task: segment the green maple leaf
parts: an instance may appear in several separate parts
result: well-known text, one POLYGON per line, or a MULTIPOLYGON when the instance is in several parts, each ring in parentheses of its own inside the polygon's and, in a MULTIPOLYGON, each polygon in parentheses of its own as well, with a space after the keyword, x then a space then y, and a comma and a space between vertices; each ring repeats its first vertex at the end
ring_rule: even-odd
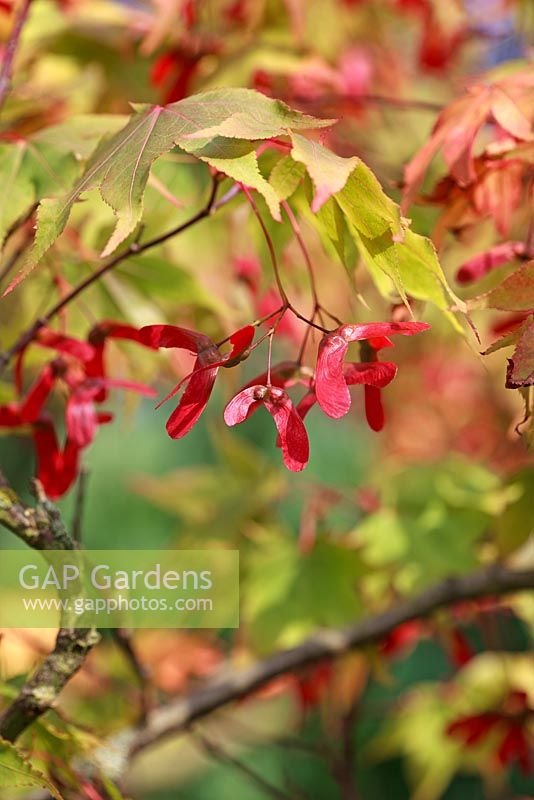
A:
POLYGON ((279 199, 270 183, 260 174, 254 146, 257 140, 288 134, 291 130, 330 125, 332 121, 316 119, 292 110, 284 104, 248 89, 223 89, 200 94, 166 106, 138 106, 126 126, 100 144, 88 162, 84 173, 66 196, 42 201, 38 210, 36 239, 23 270, 7 290, 12 289, 36 264, 65 228, 74 203, 87 191, 98 188, 104 201, 113 209, 117 220, 115 228, 102 253, 106 257, 134 230, 142 215, 144 193, 152 164, 156 159, 177 146, 232 178, 257 190, 263 195, 274 218, 280 220, 279 199))
MULTIPOLYGON (((386 195, 371 169, 358 158, 341 158, 317 143, 297 134, 292 134, 292 158, 305 166, 316 191, 310 208, 318 214, 318 223, 330 238, 342 261, 344 249, 341 234, 342 229, 332 212, 331 202, 335 202, 343 214, 359 251, 379 291, 388 298, 394 290, 407 304, 409 295, 418 299, 429 301, 445 312, 453 302, 463 311, 465 305, 452 293, 441 268, 432 241, 409 230, 401 216, 399 206, 386 195)), ((452 323, 458 327, 453 316, 449 314, 452 323)))

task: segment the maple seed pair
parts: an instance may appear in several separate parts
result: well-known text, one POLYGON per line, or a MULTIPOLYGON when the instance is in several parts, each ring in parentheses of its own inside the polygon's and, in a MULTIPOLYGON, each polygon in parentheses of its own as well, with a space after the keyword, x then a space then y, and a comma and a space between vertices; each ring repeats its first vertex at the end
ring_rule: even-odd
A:
POLYGON ((430 328, 427 323, 417 322, 347 324, 324 336, 319 347, 314 392, 316 396, 307 399, 305 414, 316 399, 324 413, 337 420, 347 414, 351 406, 350 385, 363 384, 365 392, 365 408, 367 420, 371 428, 376 431, 381 430, 384 424, 384 416, 381 400, 380 390, 390 383, 396 375, 397 367, 393 362, 379 362, 377 354, 380 350, 394 346, 389 337, 393 335, 411 336, 430 328), (362 361, 345 363, 345 359, 350 343, 361 341, 360 349, 362 361))
MULTIPOLYGON (((348 413, 351 403, 349 385, 364 384, 366 414, 370 427, 378 432, 385 422, 379 391, 395 378, 397 367, 392 362, 379 362, 377 353, 384 348, 393 346, 389 335, 414 335, 429 328, 429 324, 414 322, 385 322, 341 326, 323 337, 319 349, 315 377, 312 371, 292 362, 283 362, 250 382, 229 402, 224 413, 225 424, 232 426, 244 422, 262 405, 271 415, 278 431, 277 446, 281 447, 285 466, 292 471, 301 471, 307 464, 309 457, 309 443, 303 420, 316 401, 328 416, 337 419, 348 413), (304 384, 308 391, 295 408, 285 389, 300 383, 304 384), (361 342, 361 362, 343 363, 351 342, 361 342)), ((174 440, 185 436, 197 422, 209 400, 219 368, 235 366, 250 355, 255 329, 251 324, 233 333, 228 340, 232 346, 230 352, 223 355, 216 344, 203 334, 169 324, 143 327, 139 333, 141 342, 153 348, 169 347, 187 350, 197 356, 193 369, 159 405, 176 395, 185 382, 187 386, 177 407, 168 419, 166 429, 174 440)))
POLYGON ((227 425, 232 426, 243 422, 251 416, 262 404, 272 417, 276 426, 285 466, 292 471, 300 471, 304 469, 309 459, 309 442, 302 418, 299 414, 286 392, 279 387, 263 385, 254 385, 244 389, 229 402, 224 413, 224 418, 227 425))
POLYGON ((174 439, 182 438, 192 429, 205 409, 212 392, 218 372, 220 367, 232 367, 248 356, 250 346, 254 338, 255 328, 249 324, 231 335, 229 341, 233 349, 223 356, 217 346, 206 335, 177 326, 167 325, 154 325, 141 328, 139 332, 141 343, 153 348, 174 348, 186 350, 197 356, 192 371, 159 403, 158 407, 177 394, 186 381, 187 386, 177 407, 167 421, 166 428, 170 437, 174 439))

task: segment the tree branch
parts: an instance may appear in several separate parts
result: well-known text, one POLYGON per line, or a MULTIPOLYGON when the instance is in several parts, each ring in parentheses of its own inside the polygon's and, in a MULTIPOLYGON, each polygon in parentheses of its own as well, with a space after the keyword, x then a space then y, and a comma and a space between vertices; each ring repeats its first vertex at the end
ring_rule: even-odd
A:
MULTIPOLYGON (((13 742, 33 722, 54 704, 59 694, 70 679, 81 667, 89 651, 99 641, 99 634, 93 629, 80 629, 67 627, 68 620, 65 616, 60 620, 63 626, 59 630, 54 649, 44 660, 32 677, 22 688, 15 699, 0 716, 0 737, 13 742)), ((75 549, 75 543, 66 530, 58 510, 47 498, 38 481, 34 481, 33 487, 37 502, 35 508, 29 507, 21 501, 0 472, 0 522, 32 548, 43 551, 75 549)))
POLYGON ((35 508, 25 505, 9 484, 0 470, 0 523, 16 535, 29 546, 38 550, 55 550, 60 549, 67 550, 75 548, 73 542, 65 528, 58 510, 46 497, 37 481, 32 485, 38 501, 35 508))
POLYGON ((13 62, 15 57, 22 31, 27 18, 32 0, 22 0, 18 13, 16 17, 8 40, 5 49, 0 72, 0 108, 2 107, 8 93, 10 86, 13 62))
POLYGON ((164 708, 156 710, 149 716, 147 726, 136 734, 131 747, 132 755, 174 734, 181 732, 191 724, 230 702, 240 699, 285 673, 325 659, 338 657, 350 650, 378 641, 400 625, 414 619, 428 616, 440 608, 458 602, 494 595, 498 596, 534 587, 534 570, 516 571, 500 565, 495 565, 488 569, 468 576, 448 579, 399 604, 384 612, 359 621, 348 627, 321 631, 295 648, 279 652, 247 669, 236 672, 223 679, 215 679, 196 692, 164 708))
POLYGON ((61 628, 58 633, 54 649, 45 659, 33 676, 23 687, 16 698, 0 717, 0 736, 9 741, 15 741, 22 732, 53 705, 65 685, 81 667, 89 651, 99 640, 99 634, 93 629, 77 629, 61 628))
POLYGON ((129 664, 136 678, 139 688, 140 697, 139 710, 139 725, 145 725, 148 713, 152 704, 150 681, 150 673, 139 659, 134 645, 132 639, 131 631, 123 628, 117 628, 112 631, 114 641, 122 652, 129 664))

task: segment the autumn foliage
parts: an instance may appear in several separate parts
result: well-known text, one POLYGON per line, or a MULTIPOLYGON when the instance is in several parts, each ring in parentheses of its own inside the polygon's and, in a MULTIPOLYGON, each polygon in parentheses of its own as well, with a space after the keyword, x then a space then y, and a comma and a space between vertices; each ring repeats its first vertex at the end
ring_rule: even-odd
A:
MULTIPOLYGON (((78 547, 240 550, 241 624, 239 630, 126 631, 111 634, 93 649, 58 701, 55 695, 13 743, 3 734, 0 714, 0 784, 11 800, 37 788, 63 800, 268 797, 438 799, 529 797, 532 794, 533 678, 531 596, 523 592, 466 592, 462 602, 446 594, 450 578, 476 576, 481 570, 532 570, 532 447, 534 443, 534 71, 530 4, 521 0, 27 0, 0 3, 0 522, 12 531, 34 482, 37 526, 57 500, 78 547), (175 726, 183 759, 154 747, 153 763, 139 758, 152 715, 256 664, 259 678, 175 726), (371 625, 359 648, 337 643, 351 624, 371 625), (437 586, 446 593, 420 612, 404 604, 437 586), (304 652, 291 666, 268 672, 279 653, 304 652), (410 613, 382 629, 381 615, 406 607, 410 613), (325 635, 329 651, 309 645, 308 636, 325 635), (110 766, 101 751, 122 751, 110 766)), ((33 668, 55 646, 47 632, 0 631, 0 713, 18 696, 33 668)))

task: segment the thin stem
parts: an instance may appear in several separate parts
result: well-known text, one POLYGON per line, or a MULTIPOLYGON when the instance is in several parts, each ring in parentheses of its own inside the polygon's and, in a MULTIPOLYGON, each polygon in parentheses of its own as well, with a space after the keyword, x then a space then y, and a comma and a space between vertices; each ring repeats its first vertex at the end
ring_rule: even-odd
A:
POLYGON ((189 220, 165 233, 142 244, 134 241, 129 247, 95 272, 77 286, 64 298, 55 305, 45 316, 47 322, 58 314, 69 303, 89 286, 128 257, 141 254, 147 250, 163 243, 186 230, 210 214, 218 183, 214 181, 208 204, 189 220))
MULTIPOLYGON (((7 277, 20 257, 30 244, 33 238, 33 230, 28 229, 25 233, 22 241, 15 249, 5 263, 0 271, 0 283, 7 277)), ((23 216, 17 219, 10 227, 6 233, 3 242, 7 242, 16 231, 21 231, 32 218, 38 206, 38 203, 34 203, 23 216)))
POLYGON ((299 312, 290 304, 288 308, 297 318, 303 321, 308 325, 320 331, 325 334, 331 333, 331 330, 323 326, 318 324, 311 320, 306 317, 299 312))
MULTIPOLYGON (((297 361, 298 364, 301 365, 304 357, 305 352, 311 332, 311 326, 307 326, 301 345, 298 356, 297 361)), ((317 308, 314 308, 311 319, 312 323, 315 318, 317 312, 317 308)))
POLYGON ((268 336, 269 340, 268 351, 267 374, 267 386, 271 387, 271 374, 272 352, 272 348, 273 338, 276 328, 272 327, 269 332, 268 336))
POLYGON ((131 632, 127 629, 123 628, 118 628, 113 630, 112 634, 117 645, 121 650, 132 669, 136 677, 139 686, 140 694, 139 721, 141 725, 145 724, 151 705, 149 693, 149 673, 139 659, 133 644, 131 632))
POLYGON ((213 211, 217 211, 221 207, 225 205, 238 195, 242 188, 241 184, 235 183, 221 198, 214 203, 213 207, 213 211))
POLYGON ((10 88, 13 63, 18 47, 23 28, 27 19, 32 0, 22 0, 21 4, 16 17, 8 40, 5 48, 4 55, 0 69, 0 108, 2 108, 10 88))
POLYGON ((264 221, 248 187, 243 185, 242 188, 253 211, 261 227, 269 252, 278 289, 283 302, 289 307, 290 305, 288 298, 282 283, 275 251, 273 243, 264 221))
POLYGON ((218 761, 224 763, 231 765, 260 788, 265 794, 278 800, 290 800, 289 796, 254 770, 247 764, 228 752, 210 739, 203 733, 197 731, 194 735, 199 743, 207 754, 218 761))
POLYGON ((187 221, 165 233, 142 244, 133 241, 127 248, 82 281, 63 298, 58 301, 50 310, 36 320, 5 353, 0 354, 0 375, 13 357, 23 350, 34 338, 38 331, 45 326, 79 295, 108 272, 129 257, 140 254, 154 247, 163 243, 191 227, 201 220, 212 214, 218 183, 217 179, 214 179, 209 199, 205 207, 187 221))
POLYGON ((282 205, 287 215, 291 226, 304 258, 310 279, 310 283, 312 292, 312 296, 314 304, 313 317, 318 313, 323 312, 335 322, 339 325, 343 324, 339 318, 327 310, 320 302, 318 298, 316 283, 311 259, 308 251, 297 220, 292 211, 287 201, 283 201, 282 205))
POLYGON ((257 206, 248 188, 243 185, 243 189, 252 208, 254 213, 258 220, 264 234, 271 258, 276 281, 278 289, 286 309, 291 311, 295 316, 309 325, 325 333, 330 333, 328 329, 315 323, 300 313, 291 303, 283 286, 280 275, 274 247, 272 240, 257 206))
POLYGON ((275 333, 278 326, 281 320, 288 309, 284 304, 277 312, 275 312, 268 315, 267 319, 270 319, 274 314, 278 314, 277 318, 269 330, 254 343, 250 348, 250 353, 258 347, 269 337, 275 333))
POLYGON ((88 475, 88 471, 84 468, 82 468, 79 473, 75 501, 75 505, 71 529, 74 542, 81 543, 83 530, 83 519, 85 504, 88 475))
POLYGON ((287 201, 283 201, 282 206, 287 216, 296 239, 302 252, 309 276, 313 300, 315 309, 319 306, 315 277, 312 264, 311 259, 302 236, 301 230, 297 220, 294 215, 292 210, 287 201))
MULTIPOLYGON (((258 327, 268 320, 281 312, 286 310, 286 306, 282 304, 279 308, 250 323, 251 327, 258 327)), ((216 347, 220 348, 222 346, 228 342, 233 334, 231 334, 216 343, 216 347)))

